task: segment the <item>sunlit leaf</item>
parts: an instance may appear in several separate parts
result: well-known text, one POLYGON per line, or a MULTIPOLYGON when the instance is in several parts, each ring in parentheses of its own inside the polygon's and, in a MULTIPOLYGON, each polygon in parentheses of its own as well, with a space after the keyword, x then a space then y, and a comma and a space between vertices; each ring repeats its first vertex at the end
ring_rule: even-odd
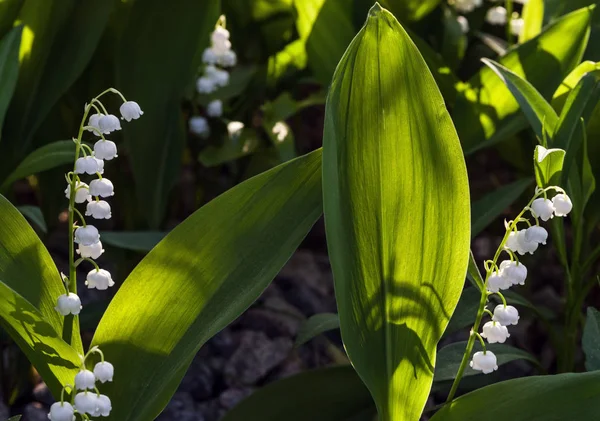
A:
POLYGON ((47 226, 44 217, 40 208, 36 206, 24 205, 17 208, 21 213, 38 227, 43 233, 47 233, 47 226))
POLYGON ((462 151, 441 95, 425 62, 408 35, 390 13, 376 5, 370 11, 366 23, 349 47, 336 70, 327 100, 324 135, 323 174, 325 220, 328 246, 334 277, 342 336, 349 358, 374 397, 381 420, 418 420, 431 387, 437 342, 443 333, 462 291, 469 250, 470 230, 468 183, 462 151))
POLYGON ((431 12, 440 4, 441 0, 381 0, 380 3, 397 17, 401 20, 419 20, 431 12))
POLYGON ((123 249, 144 252, 148 252, 158 244, 167 234, 166 232, 152 231, 142 231, 138 232, 134 231, 102 231, 102 240, 103 244, 117 247, 123 249))
POLYGON ((207 204, 175 228, 145 257, 124 282, 111 302, 96 331, 92 344, 99 345, 122 378, 136 380, 116 382, 102 388, 111 397, 114 409, 109 419, 121 421, 146 421, 155 418, 167 404, 197 351, 211 337, 240 315, 261 294, 297 247, 321 213, 320 150, 275 168, 238 185, 207 204))
POLYGON ((523 43, 535 37, 541 33, 544 19, 544 0, 528 0, 523 7, 522 17, 524 21, 524 26, 519 38, 519 42, 523 43))
POLYGON ((561 149, 547 149, 542 146, 538 145, 534 152, 534 167, 537 185, 542 188, 553 185, 559 185, 561 172, 563 168, 563 164, 565 156, 565 151, 561 149))

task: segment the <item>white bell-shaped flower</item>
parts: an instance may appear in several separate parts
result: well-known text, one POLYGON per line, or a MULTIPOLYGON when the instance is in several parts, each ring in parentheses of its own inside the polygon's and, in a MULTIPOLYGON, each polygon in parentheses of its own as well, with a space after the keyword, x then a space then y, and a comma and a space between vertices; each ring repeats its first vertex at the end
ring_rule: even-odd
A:
MULTIPOLYGON (((86 173, 91 175, 96 173, 100 171, 98 160, 91 156, 82 157, 77 159, 75 163, 75 173, 82 174, 86 173)), ((103 163, 102 168, 103 170, 103 163)))
POLYGON ((114 368, 112 364, 105 361, 106 362, 100 362, 96 364, 94 368, 94 372, 96 379, 102 383, 109 382, 113 381, 114 372, 114 368))
POLYGON ((502 271, 494 271, 489 275, 487 282, 487 290, 490 292, 495 293, 510 287, 510 282, 504 275, 502 271))
POLYGON ((75 376, 75 388, 78 390, 93 390, 95 387, 96 378, 93 372, 88 370, 80 370, 75 376))
POLYGON ((115 143, 109 140, 103 140, 101 139, 94 144, 94 156, 99 159, 109 161, 118 156, 117 153, 117 148, 115 143))
POLYGON ((80 299, 77 295, 73 293, 65 294, 58 297, 57 304, 55 308, 62 316, 66 316, 69 314, 78 315, 80 312, 82 307, 80 299))
POLYGON ((111 219, 111 208, 109 203, 103 200, 97 201, 93 200, 87 204, 86 209, 85 216, 91 216, 96 219, 111 219))
POLYGON ((122 104, 120 108, 120 112, 122 116, 122 118, 129 122, 132 120, 140 118, 140 116, 144 114, 137 102, 131 101, 127 101, 122 104))
POLYGON ((100 130, 103 134, 107 134, 117 130, 121 130, 121 125, 119 119, 114 115, 111 114, 107 115, 102 115, 98 122, 98 126, 100 130))
POLYGON ((198 78, 196 84, 196 88, 198 93, 203 94, 208 94, 213 92, 216 90, 217 86, 216 82, 213 79, 206 76, 201 76, 203 77, 198 78))
POLYGON ((218 68, 212 65, 207 65, 205 69, 205 76, 212 80, 214 84, 218 87, 223 87, 229 84, 229 73, 226 71, 218 68))
POLYGON ((114 285, 114 281, 113 281, 109 272, 103 269, 98 270, 92 269, 87 275, 85 285, 90 289, 94 288, 100 290, 105 290, 114 285))
POLYGON ((108 396, 100 394, 98 397, 98 403, 99 415, 104 417, 108 417, 109 416, 112 409, 111 401, 110 400, 108 396))
POLYGON ((102 246, 102 242, 99 241, 89 246, 85 246, 81 244, 78 245, 77 253, 83 257, 95 259, 98 259, 105 251, 102 246))
MULTIPOLYGON (((85 183, 77 181, 76 184, 75 203, 83 203, 91 198, 89 192, 89 186, 85 183)), ((70 199, 71 190, 71 186, 72 185, 68 184, 65 190, 65 195, 67 199, 70 199)))
POLYGON ((533 254, 538 248, 538 243, 533 241, 526 241, 525 236, 526 230, 519 230, 518 232, 514 232, 514 231, 510 233, 505 244, 505 248, 523 255, 527 253, 533 254))
POLYGON ((507 328, 499 323, 495 321, 490 321, 485 323, 483 327, 481 336, 487 339, 489 343, 504 343, 510 335, 507 328))
POLYGON ((236 53, 232 50, 227 50, 218 55, 217 60, 217 64, 218 64, 223 67, 232 67, 236 65, 237 61, 237 57, 236 53))
POLYGON ((100 235, 96 227, 92 225, 88 225, 84 227, 78 227, 75 231, 75 236, 74 241, 79 244, 86 246, 90 246, 98 242, 100 238, 100 235))
POLYGON ((100 134, 99 121, 102 116, 101 114, 92 114, 89 118, 87 126, 88 126, 86 130, 98 135, 100 134))
POLYGON ((500 304, 495 307, 493 314, 493 320, 499 323, 504 326, 513 325, 518 325, 519 315, 518 310, 514 307, 510 305, 504 306, 504 304, 500 304))
POLYGON ((507 10, 501 6, 497 6, 489 9, 486 15, 486 21, 493 25, 503 25, 507 23, 507 10))
POLYGON ((510 283, 510 285, 524 285, 527 274, 527 270, 526 266, 519 262, 515 262, 510 260, 505 260, 500 263, 499 267, 501 271, 505 277, 510 283))
POLYGON ((544 198, 538 198, 533 201, 531 205, 531 210, 534 216, 539 218, 544 221, 548 221, 549 219, 553 218, 555 209, 554 205, 552 201, 544 198))
POLYGON ((469 22, 467 18, 463 16, 457 16, 457 18, 456 18, 459 25, 460 25, 461 31, 463 34, 467 34, 468 33, 470 29, 469 22))
POLYGON ((229 31, 221 26, 217 26, 213 32, 211 34, 211 41, 214 45, 214 43, 219 43, 230 39, 230 35, 229 31))
POLYGON ((483 352, 479 351, 474 354, 471 362, 470 363, 471 368, 475 370, 481 371, 485 374, 489 374, 498 369, 497 360, 495 354, 491 351, 483 352))
POLYGON ((113 184, 110 180, 106 178, 97 179, 90 182, 89 191, 91 196, 102 197, 109 197, 114 195, 114 188, 113 184))
POLYGON ((219 58, 219 56, 216 51, 212 48, 208 47, 210 48, 206 48, 203 52, 202 59, 203 63, 208 64, 216 64, 219 58))
POLYGON ((74 399, 74 403, 75 409, 79 412, 88 414, 92 416, 99 416, 100 412, 98 396, 95 392, 84 391, 77 394, 74 399))
POLYGON ((207 115, 211 117, 219 117, 222 115, 223 111, 223 104, 221 100, 217 99, 215 99, 208 104, 206 110, 207 115))
POLYGON ((454 0, 452 3, 454 7, 458 12, 463 13, 469 13, 473 11, 476 7, 480 7, 482 4, 482 0, 454 0))
POLYGON ((104 162, 102 159, 98 159, 98 158, 94 156, 93 159, 96 161, 98 169, 97 173, 101 175, 104 174, 104 162))
POLYGON ((518 36, 523 32, 524 26, 524 20, 525 19, 521 18, 510 19, 510 30, 513 35, 518 36))
POLYGON ((560 193, 556 195, 552 200, 553 205, 555 210, 555 215, 559 217, 563 217, 567 215, 572 209, 572 203, 568 195, 560 193))
POLYGON ((210 128, 207 119, 203 117, 199 116, 194 116, 189 119, 189 128, 192 133, 203 137, 207 137, 210 133, 210 128))
POLYGON ((526 229, 524 238, 526 242, 535 242, 540 244, 545 245, 548 237, 548 233, 546 229, 538 225, 534 225, 526 229))
POLYGON ((76 418, 74 414, 74 408, 70 403, 66 402, 57 402, 51 405, 50 411, 47 418, 51 421, 75 421, 76 418))

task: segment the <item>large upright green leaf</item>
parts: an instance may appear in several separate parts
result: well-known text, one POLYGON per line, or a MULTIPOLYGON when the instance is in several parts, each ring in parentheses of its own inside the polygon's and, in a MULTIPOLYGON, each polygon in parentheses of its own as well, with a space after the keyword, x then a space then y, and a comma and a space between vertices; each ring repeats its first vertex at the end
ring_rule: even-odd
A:
POLYGON ((441 95, 424 60, 406 32, 390 13, 376 5, 370 11, 365 25, 350 45, 337 68, 328 97, 325 117, 323 167, 324 204, 328 244, 335 282, 342 337, 351 361, 373 396, 381 420, 419 420, 431 386, 438 342, 458 301, 463 286, 469 252, 470 231, 468 182, 462 151, 441 95))
POLYGON ((151 228, 158 228, 162 220, 170 190, 178 179, 186 134, 179 105, 185 88, 192 83, 200 65, 203 48, 207 46, 218 17, 220 0, 212 0, 190 2, 186 0, 171 0, 167 8, 163 0, 138 0, 133 3, 123 32, 117 35, 121 39, 116 54, 116 78, 118 87, 127 98, 138 102, 145 114, 141 119, 125 125, 123 129, 124 137, 130 155, 139 208, 144 213, 151 228))
POLYGON ((22 30, 22 26, 18 26, 9 31, 0 41, 0 130, 3 126, 4 118, 15 89, 17 81, 19 65, 19 50, 22 30))
POLYGON ((535 37, 541 33, 543 27, 544 13, 544 0, 528 0, 523 7, 523 14, 524 26, 519 38, 519 42, 522 43, 527 41, 535 37))
POLYGON ((54 308, 58 297, 66 292, 65 291, 59 272, 47 250, 27 221, 21 214, 7 199, 0 195, 0 280, 10 288, 39 310, 42 315, 56 332, 62 333, 64 322, 72 324, 72 333, 71 344, 78 352, 82 352, 82 348, 77 318, 72 322, 72 318, 63 318, 54 308))
POLYGON ((121 378, 131 381, 117 381, 104 389, 113 400, 114 409, 110 419, 121 421, 145 421, 154 419, 167 403, 199 348, 211 337, 241 314, 264 290, 300 243, 321 213, 321 179, 320 175, 321 151, 317 151, 270 170, 235 187, 201 208, 172 231, 147 255, 124 282, 103 317, 94 336, 93 344, 99 345, 121 378))
POLYGON ((600 312, 592 307, 588 307, 582 340, 582 346, 585 356, 585 366, 588 371, 600 370, 600 312))
MULTIPOLYGON (((500 64, 526 80, 547 99, 552 95, 564 77, 580 63, 589 36, 592 8, 585 8, 564 16, 550 25, 538 36, 512 50, 499 60, 500 64)), ((486 67, 473 77, 458 96, 453 114, 455 124, 464 149, 467 153, 500 141, 526 127, 525 119, 519 112, 519 106, 504 84, 491 69, 486 67)))
MULTIPOLYGON (((80 360, 77 352, 63 340, 55 329, 41 314, 37 308, 0 280, 0 326, 8 332, 40 374, 56 398, 60 398, 60 393, 64 384, 72 384, 80 365, 80 360)), ((22 278, 21 282, 27 282, 31 279, 22 278)))
POLYGON ((351 366, 346 366, 324 368, 303 373, 273 383, 259 390, 243 401, 224 417, 222 421, 247 421, 251 420, 272 421, 345 421, 356 420, 352 417, 367 411, 369 415, 360 421, 373 421, 375 410, 373 401, 368 391, 351 366))
POLYGON ((600 410, 600 370, 590 373, 574 373, 546 376, 536 376, 516 379, 494 384, 477 390, 457 399, 443 408, 431 418, 431 421, 496 421, 500 420, 523 421, 546 421, 591 420, 596 419, 600 410))
POLYGON ((380 3, 401 20, 418 20, 420 19, 435 9, 442 0, 382 0, 380 3))

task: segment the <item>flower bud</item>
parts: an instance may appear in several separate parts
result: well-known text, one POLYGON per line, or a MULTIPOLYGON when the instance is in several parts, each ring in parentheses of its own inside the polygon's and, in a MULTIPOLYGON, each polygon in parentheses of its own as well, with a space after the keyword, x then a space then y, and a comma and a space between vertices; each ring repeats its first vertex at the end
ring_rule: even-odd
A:
POLYGON ((94 389, 96 380, 95 376, 93 372, 88 370, 80 370, 75 376, 75 388, 78 390, 94 389))
POLYGON ((113 365, 107 362, 100 362, 95 365, 94 369, 94 373, 98 381, 103 383, 107 382, 112 382, 114 374, 114 369, 113 365))
POLYGON ((499 267, 501 271, 511 285, 524 285, 527 274, 527 268, 521 263, 508 260, 504 260, 504 261, 500 263, 499 267))
MULTIPOLYGON (((83 203, 89 199, 91 199, 89 192, 89 186, 85 183, 77 181, 76 184, 75 203, 83 203)), ((65 195, 67 199, 70 199, 71 190, 71 186, 72 185, 68 184, 65 190, 65 195)))
POLYGON ((94 201, 88 202, 85 215, 87 216, 91 216, 96 219, 111 219, 111 208, 108 202, 102 200, 94 201))
POLYGON ((98 121, 98 126, 100 130, 103 134, 107 134, 117 130, 121 130, 120 120, 115 116, 111 114, 108 115, 102 115, 98 121))
POLYGON ((572 203, 568 195, 564 194, 557 194, 552 200, 553 205, 555 209, 555 215, 559 217, 563 217, 567 215, 572 209, 572 203))
POLYGON ((219 117, 222 115, 223 111, 223 105, 221 100, 217 99, 212 101, 207 105, 206 111, 207 115, 211 117, 219 117))
POLYGON ((505 308, 504 304, 500 304, 495 307, 494 312, 493 320, 499 323, 504 326, 513 325, 517 325, 519 319, 519 315, 518 311, 515 307, 508 305, 505 308))
POLYGON ((51 421, 75 421, 76 418, 74 414, 74 409, 70 403, 66 402, 57 402, 51 405, 50 411, 47 418, 51 421))
POLYGON ((109 197, 114 195, 114 187, 111 181, 105 177, 101 179, 97 179, 90 182, 89 191, 91 196, 102 197, 109 197))
POLYGON ((96 158, 109 161, 118 156, 117 153, 117 148, 115 143, 109 140, 103 140, 101 139, 94 144, 94 155, 96 158))
POLYGON ((122 116, 122 118, 129 122, 133 119, 137 119, 144 114, 140 107, 136 102, 132 101, 127 101, 122 104, 120 108, 120 112, 122 116))
POLYGON ((471 363, 470 361, 470 366, 475 370, 481 371, 485 374, 489 374, 498 369, 497 363, 497 359, 495 355, 492 351, 483 352, 479 351, 474 354, 471 363))
POLYGON ((483 327, 481 336, 487 339, 489 343, 504 343, 510 335, 506 327, 495 321, 490 321, 485 323, 483 327))
POLYGON ((548 233, 546 229, 540 226, 535 225, 526 229, 524 239, 527 242, 534 242, 540 244, 545 245, 548 237, 548 233))
POLYGON ((112 409, 112 407, 110 399, 105 395, 99 395, 98 398, 98 403, 99 415, 105 417, 109 416, 112 409))
POLYGON ((77 253, 83 257, 97 259, 106 251, 102 247, 102 243, 103 242, 99 241, 89 246, 85 246, 81 244, 78 245, 77 253))
POLYGON ((189 123, 189 128, 192 133, 203 137, 207 137, 210 133, 210 128, 205 117, 196 116, 190 118, 189 123))
POLYGON ((62 316, 66 316, 69 314, 78 315, 82 308, 80 299, 77 295, 73 293, 69 293, 68 295, 64 294, 58 297, 57 304, 55 308, 62 316))
POLYGON ((88 225, 84 227, 78 227, 75 231, 75 237, 74 241, 79 244, 86 246, 90 246, 98 242, 100 237, 99 233, 96 227, 92 225, 88 225))
POLYGON ((538 198, 533 201, 531 205, 531 211, 534 216, 539 218, 544 221, 548 221, 549 219, 553 218, 555 209, 553 202, 547 199, 543 198, 538 198))
POLYGON ((75 408, 78 412, 85 413, 95 416, 100 415, 100 403, 97 394, 92 392, 85 391, 77 394, 74 399, 74 404, 75 408))
POLYGON ((87 275, 86 279, 85 284, 90 289, 95 288, 99 290, 105 290, 114 285, 114 283, 109 272, 103 269, 98 270, 92 269, 87 275))

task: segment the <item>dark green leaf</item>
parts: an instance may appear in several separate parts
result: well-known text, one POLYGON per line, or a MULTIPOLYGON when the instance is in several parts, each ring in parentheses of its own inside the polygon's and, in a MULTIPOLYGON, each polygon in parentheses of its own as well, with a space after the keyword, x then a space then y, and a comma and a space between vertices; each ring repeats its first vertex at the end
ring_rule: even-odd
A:
POLYGON ((431 421, 496 421, 500 420, 523 421, 546 421, 591 420, 595 419, 600 411, 600 370, 590 373, 573 373, 548 376, 537 376, 515 379, 498 383, 479 389, 457 399, 443 408, 431 418, 431 421))
POLYGON ((17 208, 21 213, 38 227, 43 233, 47 233, 47 226, 44 217, 40 208, 36 206, 23 205, 17 208))
POLYGON ((466 287, 462 293, 460 299, 456 308, 444 333, 444 337, 459 330, 473 324, 475 320, 481 298, 481 293, 477 288, 471 287, 466 287))
POLYGON ((522 195, 525 190, 531 186, 532 179, 522 179, 505 186, 503 186, 479 199, 472 204, 472 224, 471 233, 472 237, 476 236, 492 222, 498 218, 510 205, 522 195))
POLYGON ((339 367, 324 368, 306 372, 272 383, 256 392, 237 406, 227 414, 222 421, 246 421, 250 420, 273 421, 352 421, 358 421, 355 416, 363 412, 367 412, 368 416, 359 420, 364 421, 370 421, 374 419, 375 411, 374 405, 367 389, 351 366, 337 366, 339 367))
POLYGON ((222 146, 217 146, 209 145, 200 152, 198 159, 205 167, 213 167, 252 154, 261 145, 261 140, 256 130, 251 128, 243 128, 242 130, 225 134, 222 146))
POLYGON ((148 252, 158 244, 167 234, 166 232, 150 231, 131 232, 123 231, 102 231, 102 242, 105 244, 123 249, 144 252, 148 252))
POLYGON ((17 26, 8 32, 0 41, 0 129, 3 126, 4 118, 15 89, 17 81, 19 68, 19 49, 21 40, 22 26, 17 26))
POLYGON ((125 281, 111 302, 96 331, 92 344, 101 346, 106 356, 123 379, 136 379, 103 385, 103 391, 113 399, 113 421, 146 421, 155 418, 169 401, 195 354, 206 341, 240 315, 261 294, 288 259, 321 214, 321 154, 320 150, 275 168, 238 185, 204 206, 170 232, 142 261, 125 281))
POLYGON ((583 333, 582 346, 585 356, 585 366, 587 371, 591 371, 600 370, 600 313, 594 307, 588 307, 586 320, 583 333))
POLYGON ((472 250, 469 250, 469 261, 467 271, 467 278, 476 289, 482 291, 485 281, 482 276, 477 266, 472 250))
POLYGON ((307 342, 313 338, 329 330, 339 329, 340 324, 338 315, 334 313, 321 313, 312 316, 306 320, 300 328, 295 343, 297 347, 307 342))
POLYGON ((328 247, 333 271, 343 341, 350 360, 374 397, 381 420, 403 419, 414 420, 419 419, 431 386, 437 341, 442 335, 460 296, 467 265, 470 236, 469 197, 466 169, 460 145, 442 97, 425 62, 407 33, 390 13, 376 5, 370 11, 365 25, 353 41, 336 69, 327 101, 325 118, 323 168, 324 205, 328 247))

